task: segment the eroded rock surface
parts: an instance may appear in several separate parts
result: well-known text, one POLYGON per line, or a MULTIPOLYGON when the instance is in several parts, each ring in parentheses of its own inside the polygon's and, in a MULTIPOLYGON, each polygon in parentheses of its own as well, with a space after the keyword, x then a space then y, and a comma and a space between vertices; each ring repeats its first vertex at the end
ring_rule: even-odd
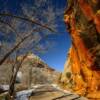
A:
POLYGON ((69 83, 71 84, 71 86, 67 88, 71 88, 71 90, 81 95, 84 95, 88 97, 89 98, 98 98, 98 100, 100 100, 100 0, 67 0, 68 2, 68 7, 65 13, 65 15, 64 17, 67 28, 68 31, 71 36, 72 41, 72 45, 69 51, 68 59, 67 60, 67 64, 65 64, 65 69, 62 75, 61 80, 62 84, 65 84, 66 82, 66 88, 68 85, 67 83, 69 79, 73 83, 69 83), (68 69, 71 74, 71 77, 68 78, 67 71, 68 69), (98 96, 95 95, 97 94, 98 96))

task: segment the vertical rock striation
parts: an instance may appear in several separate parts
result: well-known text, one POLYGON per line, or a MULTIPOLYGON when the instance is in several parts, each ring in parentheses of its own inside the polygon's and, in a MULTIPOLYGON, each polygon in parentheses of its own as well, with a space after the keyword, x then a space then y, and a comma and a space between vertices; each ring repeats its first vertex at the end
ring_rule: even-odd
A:
MULTIPOLYGON (((72 46, 69 53, 67 67, 69 63, 69 65, 71 72, 72 73, 70 78, 74 81, 73 82, 71 89, 77 93, 81 95, 85 95, 89 98, 99 98, 98 100, 100 100, 100 4, 100 0, 67 0, 68 2, 68 7, 65 13, 64 19, 66 24, 67 28, 68 31, 71 36, 72 44, 72 46)), ((65 81, 64 80, 63 78, 66 72, 67 72, 65 67, 65 69, 64 72, 61 77, 62 81, 66 82, 67 82, 66 79, 69 80, 69 78, 66 78, 65 81)), ((66 65, 64 66, 66 67, 66 65)))

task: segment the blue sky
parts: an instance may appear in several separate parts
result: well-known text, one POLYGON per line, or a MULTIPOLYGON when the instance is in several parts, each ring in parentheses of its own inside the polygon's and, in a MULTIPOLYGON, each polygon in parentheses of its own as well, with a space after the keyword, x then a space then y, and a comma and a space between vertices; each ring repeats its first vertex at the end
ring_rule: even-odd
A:
MULTIPOLYGON (((52 48, 48 50, 49 51, 44 54, 39 54, 39 55, 41 58, 42 59, 50 66, 54 68, 59 71, 63 71, 64 67, 64 64, 66 60, 67 54, 68 51, 70 46, 71 42, 69 35, 66 30, 66 27, 63 20, 63 14, 61 15, 61 19, 57 21, 59 21, 58 23, 59 27, 58 31, 59 30, 60 35, 59 35, 55 37, 54 38, 54 39, 56 43, 52 48)), ((1 10, 4 6, 5 7, 11 11, 16 14, 17 13, 19 12, 20 8, 20 3, 23 2, 31 4, 31 1, 33 0, 0 0, 0 8, 1 10)), ((67 5, 66 1, 68 0, 52 0, 53 3, 52 3, 55 8, 63 9, 62 10, 61 12, 65 12, 63 10, 66 6, 67 5)))
MULTIPOLYGON (((65 62, 67 58, 67 53, 70 47, 71 43, 70 37, 66 30, 66 27, 63 20, 63 16, 62 14, 62 19, 60 20, 59 25, 62 25, 62 27, 59 27, 59 33, 61 33, 58 37, 57 35, 55 41, 56 39, 56 45, 46 53, 44 55, 40 55, 41 58, 49 65, 59 71, 63 71, 65 62)), ((53 0, 54 2, 54 6, 58 8, 62 8, 61 9, 66 7, 66 1, 68 0, 53 0)))
POLYGON ((71 41, 70 43, 70 38, 67 32, 63 32, 61 36, 56 37, 56 42, 57 42, 55 46, 46 53, 42 55, 39 56, 49 65, 59 71, 63 71, 64 67, 64 64, 66 60, 68 50, 69 50, 70 45, 71 41))

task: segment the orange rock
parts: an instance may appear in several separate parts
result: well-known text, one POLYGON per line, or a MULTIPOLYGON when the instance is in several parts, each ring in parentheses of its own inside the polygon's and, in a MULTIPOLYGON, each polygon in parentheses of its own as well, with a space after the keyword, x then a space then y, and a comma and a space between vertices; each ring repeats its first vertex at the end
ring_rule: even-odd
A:
POLYGON ((93 11, 91 7, 88 3, 85 2, 85 0, 78 0, 79 4, 80 7, 82 11, 87 18, 88 20, 92 20, 94 15, 93 11))
POLYGON ((97 31, 100 33, 100 9, 97 14, 96 14, 94 18, 94 22, 96 26, 97 31))
MULTIPOLYGON (((95 98, 99 98, 98 100, 100 100, 100 65, 99 63, 100 59, 100 42, 99 40, 100 38, 98 34, 100 33, 100 10, 98 10, 97 3, 97 1, 95 0, 72 0, 72 3, 73 1, 75 5, 69 9, 68 12, 66 11, 64 18, 66 25, 70 26, 68 30, 69 30, 72 40, 72 46, 70 49, 69 55, 68 58, 68 63, 71 70, 73 83, 72 90, 77 93, 81 95, 87 95, 87 97, 92 98, 95 100, 95 98), (94 5, 95 8, 92 7, 91 4, 94 5), (96 97, 96 93, 99 96, 97 97, 96 97), (94 10, 96 10, 97 13, 96 14, 94 10)), ((65 77, 63 74, 62 78, 65 77)), ((66 72, 68 71, 64 71, 64 73, 66 72)), ((70 3, 69 0, 68 3, 70 3)), ((100 3, 99 0, 98 3, 100 3)), ((64 69, 67 70, 67 68, 64 69)), ((68 80, 67 77, 66 80, 68 80)))

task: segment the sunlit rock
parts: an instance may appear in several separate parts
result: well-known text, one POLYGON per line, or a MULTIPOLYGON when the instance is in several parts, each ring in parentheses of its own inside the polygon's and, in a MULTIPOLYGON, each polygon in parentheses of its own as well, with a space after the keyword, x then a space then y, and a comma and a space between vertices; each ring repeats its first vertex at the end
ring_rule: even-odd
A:
MULTIPOLYGON (((73 83, 71 87, 68 87, 73 91, 81 95, 87 96, 89 98, 95 98, 99 98, 98 100, 100 100, 100 2, 99 0, 68 0, 68 7, 66 11, 65 10, 65 14, 64 18, 67 28, 68 31, 71 36, 72 43, 72 47, 70 49, 69 55, 67 61, 67 66, 70 66, 67 69, 65 65, 64 71, 62 75, 61 80, 62 82, 67 83, 70 79, 65 76, 65 73, 70 69, 71 69, 70 71, 72 80, 72 84, 73 83), (96 93, 98 96, 96 97, 96 93)), ((69 84, 65 84, 67 85, 69 84)))

